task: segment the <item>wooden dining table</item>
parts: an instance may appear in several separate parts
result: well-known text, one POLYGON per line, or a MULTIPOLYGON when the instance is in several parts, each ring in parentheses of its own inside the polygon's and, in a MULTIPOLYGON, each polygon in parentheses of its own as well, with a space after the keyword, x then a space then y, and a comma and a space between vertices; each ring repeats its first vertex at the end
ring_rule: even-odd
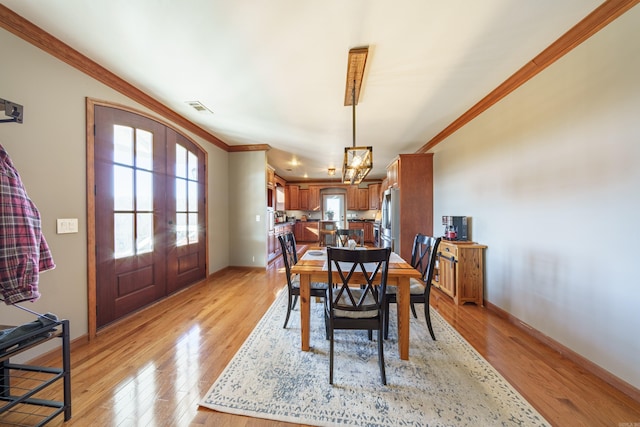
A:
MULTIPOLYGON (((298 274, 300 278, 300 304, 301 326, 301 347, 303 351, 310 351, 310 282, 327 282, 328 278, 326 248, 320 247, 310 247, 291 269, 291 274, 298 274)), ((410 282, 410 278, 420 278, 421 274, 398 255, 392 253, 389 264, 387 281, 387 285, 398 286, 397 296, 398 347, 400 359, 409 360, 410 282)), ((340 281, 338 273, 334 271, 334 283, 340 281)))

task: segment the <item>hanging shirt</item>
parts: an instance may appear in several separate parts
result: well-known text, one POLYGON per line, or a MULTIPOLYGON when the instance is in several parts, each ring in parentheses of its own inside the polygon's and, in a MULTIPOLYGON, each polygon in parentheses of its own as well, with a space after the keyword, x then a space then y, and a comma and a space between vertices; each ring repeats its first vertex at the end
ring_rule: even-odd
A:
POLYGON ((0 144, 0 291, 6 304, 14 304, 18 302, 38 299, 40 295, 38 288, 39 272, 56 268, 48 246, 41 230, 41 221, 39 212, 34 204, 29 198, 18 173, 4 148, 0 144))

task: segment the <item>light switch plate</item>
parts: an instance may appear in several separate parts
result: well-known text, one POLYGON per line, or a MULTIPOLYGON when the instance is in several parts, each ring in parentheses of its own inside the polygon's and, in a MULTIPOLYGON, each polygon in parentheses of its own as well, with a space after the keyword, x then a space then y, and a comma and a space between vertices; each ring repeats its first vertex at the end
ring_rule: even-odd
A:
POLYGON ((61 234, 76 233, 78 232, 78 218, 58 218, 57 221, 57 234, 61 234))

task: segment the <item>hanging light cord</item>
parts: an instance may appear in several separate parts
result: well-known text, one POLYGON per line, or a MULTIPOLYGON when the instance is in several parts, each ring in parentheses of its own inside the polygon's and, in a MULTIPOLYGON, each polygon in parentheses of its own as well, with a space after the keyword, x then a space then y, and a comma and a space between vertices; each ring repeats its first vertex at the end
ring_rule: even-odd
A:
POLYGON ((356 145, 356 109, 355 94, 355 90, 356 80, 354 79, 352 91, 352 125, 353 131, 352 129, 353 137, 353 146, 355 149, 356 145))

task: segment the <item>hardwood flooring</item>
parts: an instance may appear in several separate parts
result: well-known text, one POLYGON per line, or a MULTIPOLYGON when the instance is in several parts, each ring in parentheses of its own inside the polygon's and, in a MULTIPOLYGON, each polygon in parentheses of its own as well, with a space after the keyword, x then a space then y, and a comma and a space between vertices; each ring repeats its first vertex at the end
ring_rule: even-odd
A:
MULTIPOLYGON (((97 338, 91 342, 72 346, 72 419, 65 424, 59 416, 51 426, 231 426, 250 427, 291 426, 291 424, 225 414, 198 407, 198 402, 242 344, 285 283, 281 267, 277 264, 266 271, 230 269, 142 311, 100 332, 97 338)), ((613 388, 543 344, 484 308, 471 305, 457 307, 443 294, 433 291, 431 304, 554 426, 587 426, 640 427, 640 403, 613 388)), ((60 364, 59 357, 53 355, 40 358, 37 363, 60 364)), ((62 389, 54 390, 55 398, 60 398, 62 389)))

